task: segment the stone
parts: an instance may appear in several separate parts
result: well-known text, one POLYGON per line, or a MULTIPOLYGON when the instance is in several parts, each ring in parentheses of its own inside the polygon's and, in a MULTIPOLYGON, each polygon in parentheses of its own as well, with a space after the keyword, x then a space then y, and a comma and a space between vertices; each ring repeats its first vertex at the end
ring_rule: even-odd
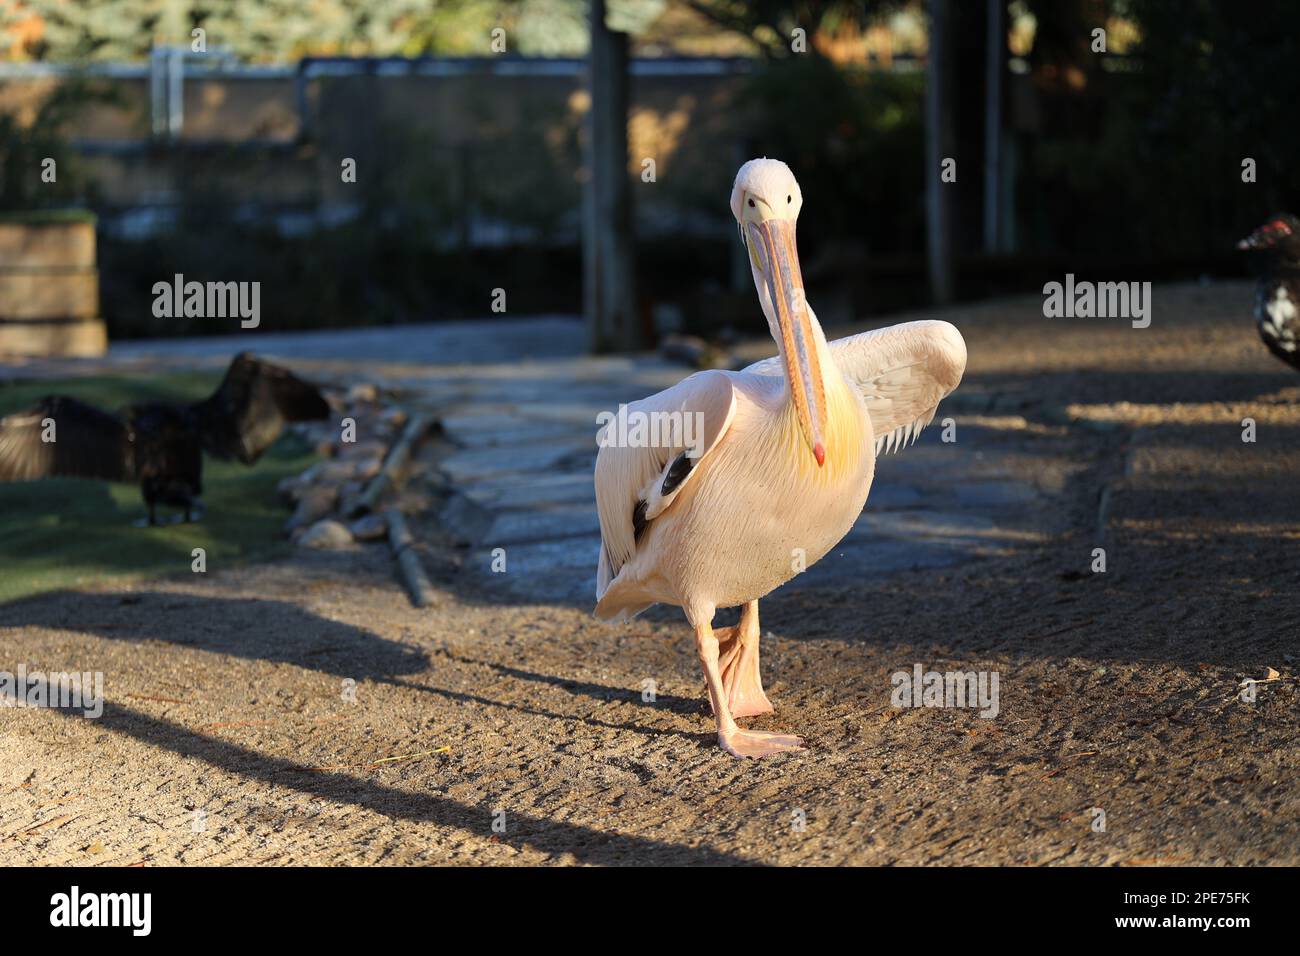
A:
POLYGON ((596 508, 583 505, 567 505, 548 508, 501 512, 481 538, 482 543, 489 546, 540 542, 564 538, 586 536, 599 533, 599 520, 596 508))
POLYGON ((321 481, 331 483, 338 483, 356 480, 365 480, 378 472, 380 465, 379 459, 366 459, 350 456, 323 463, 317 478, 321 481))
POLYGON ((483 480, 460 489, 476 503, 486 508, 505 509, 520 509, 584 503, 595 509, 596 503, 593 476, 588 472, 563 472, 524 476, 513 475, 483 480))
POLYGON ((352 479, 355 467, 352 462, 344 460, 333 460, 322 463, 316 477, 318 481, 335 484, 352 479))
POLYGON ((1018 506, 1032 501, 1038 497, 1038 491, 1028 484, 1012 481, 984 481, 982 482, 963 482, 954 486, 957 503, 962 507, 974 510, 990 508, 1018 506))
POLYGON ((595 604, 596 568, 600 545, 600 536, 590 535, 504 547, 505 573, 493 572, 495 546, 486 545, 471 552, 464 568, 471 573, 487 588, 500 588, 503 592, 524 598, 569 603, 588 610, 595 604))
POLYGON ((491 448, 457 452, 441 462, 443 471, 456 483, 505 474, 539 474, 554 470, 562 462, 571 457, 582 456, 591 459, 582 466, 589 473, 595 459, 596 446, 594 439, 589 442, 579 442, 491 448))
POLYGON ((355 458, 356 464, 353 475, 354 479, 362 482, 367 481, 379 473, 382 467, 382 460, 378 457, 371 457, 367 458, 355 458))
POLYGON ((344 525, 337 521, 330 519, 315 522, 298 540, 298 546, 306 548, 325 550, 336 550, 349 547, 353 542, 353 535, 344 525))
POLYGON ((378 399, 378 389, 373 383, 356 383, 349 388, 344 399, 350 405, 361 403, 375 403, 378 399))
POLYGON ((352 522, 348 527, 353 539, 360 541, 373 541, 385 538, 388 533, 388 522, 383 514, 371 514, 352 522))
POLYGON ((296 510, 286 525, 286 530, 291 531, 314 524, 332 511, 337 501, 337 490, 329 486, 314 485, 303 491, 299 497, 296 510))
POLYGON ((371 440, 346 443, 340 443, 338 447, 338 453, 340 457, 351 458, 382 458, 386 455, 388 448, 387 443, 371 440))
POLYGON ((379 416, 379 421, 383 424, 391 428, 400 428, 408 421, 408 415, 404 410, 395 406, 392 406, 385 409, 379 416))
POLYGON ((455 429, 447 429, 461 445, 468 449, 527 445, 554 442, 594 442, 597 429, 594 423, 586 428, 577 428, 567 423, 538 421, 522 422, 517 418, 510 426, 503 427, 481 426, 468 417, 461 417, 455 429))
POLYGON ((491 511, 480 506, 463 494, 454 494, 442 509, 439 515, 440 522, 444 528, 460 541, 471 543, 479 541, 492 525, 495 516, 491 511))

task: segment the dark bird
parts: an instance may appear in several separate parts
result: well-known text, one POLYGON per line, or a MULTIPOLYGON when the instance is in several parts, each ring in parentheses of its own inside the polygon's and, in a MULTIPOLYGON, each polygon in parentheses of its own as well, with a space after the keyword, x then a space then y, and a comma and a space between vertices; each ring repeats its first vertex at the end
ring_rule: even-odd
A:
POLYGON ((1291 214, 1277 214, 1236 245, 1239 250, 1254 253, 1261 260, 1262 271, 1257 287, 1254 314, 1261 337, 1271 352, 1286 363, 1300 370, 1300 219, 1291 214))
POLYGON ((150 525, 157 524, 156 508, 159 503, 183 509, 186 522, 202 509, 202 452, 252 465, 280 435, 286 422, 327 419, 330 409, 317 387, 279 367, 242 352, 233 359, 220 386, 208 399, 192 404, 141 403, 112 414, 67 396, 48 396, 27 410, 0 419, 0 480, 21 481, 60 476, 140 483, 150 525))

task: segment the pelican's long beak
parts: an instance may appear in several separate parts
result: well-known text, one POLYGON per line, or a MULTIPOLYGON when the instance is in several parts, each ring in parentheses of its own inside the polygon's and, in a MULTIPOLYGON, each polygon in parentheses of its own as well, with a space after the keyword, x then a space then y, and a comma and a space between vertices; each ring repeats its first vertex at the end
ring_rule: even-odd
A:
POLYGON ((814 334, 806 303, 795 237, 795 220, 769 217, 761 222, 747 221, 745 226, 748 245, 767 287, 775 311, 786 375, 802 435, 820 467, 825 461, 824 428, 826 417, 826 396, 814 334))

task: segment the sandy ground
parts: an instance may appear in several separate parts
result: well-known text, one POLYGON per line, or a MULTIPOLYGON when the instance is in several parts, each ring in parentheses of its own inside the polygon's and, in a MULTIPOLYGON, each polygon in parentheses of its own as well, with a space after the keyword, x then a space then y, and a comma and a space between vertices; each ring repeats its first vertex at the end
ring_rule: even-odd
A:
POLYGON ((50 709, 0 709, 0 864, 625 864, 1294 864, 1300 862, 1298 655, 1300 651, 1300 378, 1265 352, 1250 323, 1248 285, 1159 288, 1156 321, 1144 331, 1117 320, 1044 320, 1036 299, 945 312, 966 334, 972 362, 950 411, 1044 492, 1027 506, 1036 532, 1002 554, 828 587, 786 588, 762 602, 764 672, 777 712, 747 724, 803 734, 807 751, 760 762, 734 760, 716 747, 690 634, 675 609, 658 609, 625 628, 600 625, 585 606, 509 601, 458 568, 464 558, 423 521, 424 558, 442 593, 437 609, 410 609, 382 546, 122 588, 53 595, 0 607, 0 666, 104 671, 108 706, 100 720, 50 709), (1001 711, 991 720, 964 709, 894 709, 890 675, 919 663, 927 669, 997 671, 1001 711), (1237 697, 1242 679, 1267 677, 1250 704, 1237 697), (1257 442, 1243 444, 1241 418, 1256 420, 1257 442), (1090 571, 1095 547, 1106 548, 1107 572, 1090 571), (655 681, 656 700, 642 700, 645 680, 655 681))

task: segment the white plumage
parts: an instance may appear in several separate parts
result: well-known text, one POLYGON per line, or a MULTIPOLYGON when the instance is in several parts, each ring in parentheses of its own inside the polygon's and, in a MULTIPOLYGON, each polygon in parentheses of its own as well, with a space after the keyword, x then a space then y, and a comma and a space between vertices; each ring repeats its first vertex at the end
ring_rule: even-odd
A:
POLYGON ((828 343, 804 298, 794 243, 794 225, 802 200, 789 168, 775 160, 754 160, 740 169, 731 203, 751 255, 751 272, 780 354, 738 372, 704 371, 628 407, 628 414, 685 413, 701 423, 699 441, 690 450, 680 441, 631 448, 602 440, 594 475, 601 530, 596 613, 602 618, 624 619, 659 601, 681 606, 695 630, 722 746, 738 756, 759 756, 799 747, 798 737, 739 729, 732 718, 771 711, 759 679, 757 600, 824 556, 853 527, 868 496, 877 453, 905 447, 933 418, 940 400, 958 386, 966 364, 966 346, 957 328, 943 321, 912 322, 828 343), (740 625, 714 633, 711 622, 717 608, 745 605, 740 625))

